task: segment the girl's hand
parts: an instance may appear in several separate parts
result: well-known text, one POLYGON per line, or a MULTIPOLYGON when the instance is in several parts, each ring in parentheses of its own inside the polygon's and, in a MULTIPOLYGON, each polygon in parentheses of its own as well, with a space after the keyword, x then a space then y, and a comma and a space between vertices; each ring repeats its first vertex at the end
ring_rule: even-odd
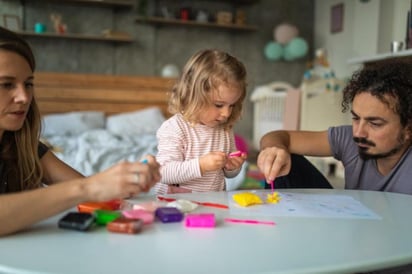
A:
POLYGON ((213 171, 221 169, 225 166, 227 157, 225 153, 223 152, 211 152, 205 155, 204 155, 199 158, 199 162, 202 175, 206 172, 211 171, 213 171))
POLYGON ((227 171, 229 171, 233 170, 240 169, 243 164, 246 160, 247 158, 247 154, 243 152, 239 152, 241 153, 232 153, 228 155, 227 161, 224 167, 227 171))

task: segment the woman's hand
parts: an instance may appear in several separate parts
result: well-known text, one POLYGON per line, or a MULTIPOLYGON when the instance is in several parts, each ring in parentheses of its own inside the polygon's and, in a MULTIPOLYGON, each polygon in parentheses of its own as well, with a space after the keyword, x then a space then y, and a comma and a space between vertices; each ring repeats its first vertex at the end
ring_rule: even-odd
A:
POLYGON ((160 165, 157 162, 153 156, 149 155, 144 158, 148 163, 138 162, 121 162, 104 171, 91 176, 86 179, 85 187, 89 200, 98 201, 104 201, 119 198, 124 198, 138 195, 141 192, 147 192, 156 182, 160 181, 161 176, 159 170, 160 165))

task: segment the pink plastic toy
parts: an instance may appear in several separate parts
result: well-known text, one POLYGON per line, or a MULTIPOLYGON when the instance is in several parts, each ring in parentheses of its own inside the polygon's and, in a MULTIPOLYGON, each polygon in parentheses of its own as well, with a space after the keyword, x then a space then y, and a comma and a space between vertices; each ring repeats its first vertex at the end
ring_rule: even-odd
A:
POLYGON ((263 225, 275 225, 275 222, 269 221, 261 221, 249 219, 241 219, 229 218, 225 218, 224 221, 230 223, 240 223, 256 225, 262 224, 263 225))
POLYGON ((206 227, 210 228, 211 227, 215 227, 215 215, 212 213, 201 213, 199 214, 187 214, 185 220, 185 226, 188 227, 206 227))
POLYGON ((235 152, 229 153, 229 157, 239 157, 243 154, 242 153, 241 151, 237 151, 235 152))

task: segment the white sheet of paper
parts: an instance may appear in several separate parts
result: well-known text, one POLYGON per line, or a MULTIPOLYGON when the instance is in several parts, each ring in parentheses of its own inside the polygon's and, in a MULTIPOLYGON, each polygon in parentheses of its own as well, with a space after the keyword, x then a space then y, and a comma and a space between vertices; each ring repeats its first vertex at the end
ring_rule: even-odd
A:
POLYGON ((296 193, 278 191, 281 198, 280 202, 276 204, 270 204, 266 203, 266 198, 270 190, 258 190, 244 191, 238 191, 228 192, 229 209, 231 214, 246 215, 284 216, 293 217, 345 218, 368 219, 373 219, 380 220, 381 217, 350 196, 344 195, 322 194, 296 193), (233 193, 250 192, 259 196, 265 204, 244 207, 239 205, 232 199, 233 193))

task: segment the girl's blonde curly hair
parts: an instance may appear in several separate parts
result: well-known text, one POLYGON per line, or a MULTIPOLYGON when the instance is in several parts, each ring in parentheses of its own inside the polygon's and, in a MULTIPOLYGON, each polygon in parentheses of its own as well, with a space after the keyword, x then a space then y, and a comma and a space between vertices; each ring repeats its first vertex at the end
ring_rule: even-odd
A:
POLYGON ((206 49, 198 52, 190 58, 184 67, 181 75, 171 91, 169 103, 169 112, 172 114, 181 113, 188 122, 194 123, 198 123, 199 114, 203 109, 211 104, 209 93, 217 88, 222 84, 238 86, 241 91, 241 95, 239 99, 234 105, 231 115, 223 126, 227 129, 232 128, 235 122, 240 118, 244 100, 246 96, 246 71, 245 67, 239 60, 227 53, 216 49, 206 49))

